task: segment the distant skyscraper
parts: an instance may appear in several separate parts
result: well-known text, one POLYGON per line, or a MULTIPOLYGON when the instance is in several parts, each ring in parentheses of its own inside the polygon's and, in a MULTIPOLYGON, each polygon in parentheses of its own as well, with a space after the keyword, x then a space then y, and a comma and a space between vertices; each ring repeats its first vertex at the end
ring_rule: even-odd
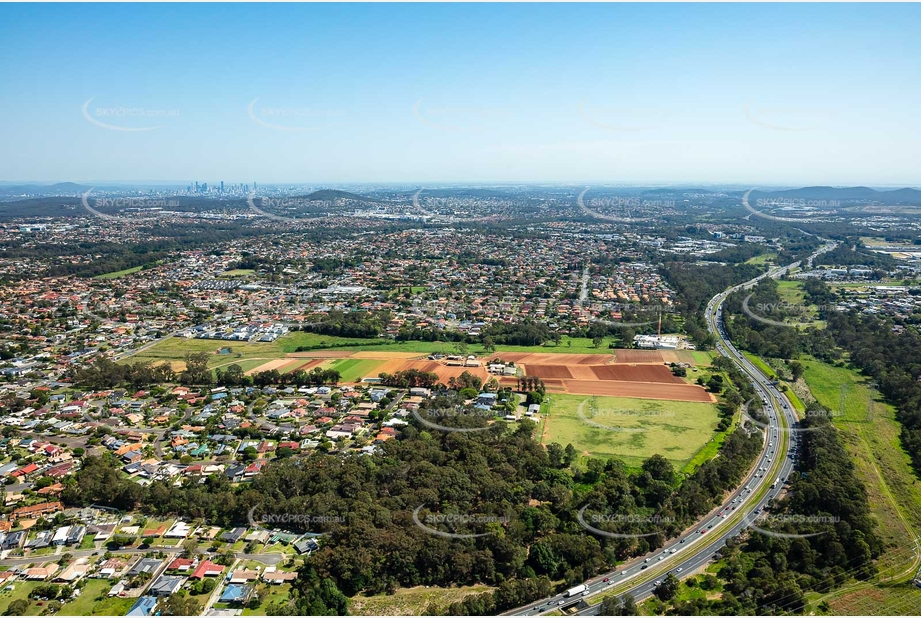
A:
POLYGON ((194 184, 195 192, 198 193, 199 191, 199 185, 198 181, 195 181, 194 184))
POLYGON ((224 181, 221 181, 220 186, 220 192, 223 193, 224 191, 224 181))

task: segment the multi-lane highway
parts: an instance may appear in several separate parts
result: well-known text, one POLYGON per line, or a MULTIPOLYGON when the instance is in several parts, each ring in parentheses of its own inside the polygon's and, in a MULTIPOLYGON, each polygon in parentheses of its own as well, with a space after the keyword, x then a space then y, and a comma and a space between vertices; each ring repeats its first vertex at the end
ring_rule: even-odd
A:
MULTIPOLYGON (((561 594, 529 604, 507 613, 511 615, 537 615, 556 610, 572 610, 581 615, 599 615, 600 604, 588 604, 592 596, 608 591, 614 594, 630 594, 638 601, 651 595, 659 582, 670 572, 680 578, 688 576, 707 564, 731 537, 736 536, 753 522, 779 493, 793 468, 798 444, 796 432, 790 431, 798 422, 793 406, 771 380, 741 354, 727 337, 722 319, 722 303, 733 292, 753 287, 766 277, 779 277, 798 266, 797 262, 767 272, 745 283, 730 288, 711 299, 706 308, 706 319, 709 330, 717 341, 716 348, 723 355, 731 359, 750 380, 756 393, 761 399, 769 423, 763 428, 764 438, 763 449, 752 469, 739 488, 726 497, 725 502, 678 538, 672 539, 662 548, 585 582, 586 590, 573 596, 561 594)), ((813 254, 810 259, 834 247, 834 243, 828 243, 813 254)))

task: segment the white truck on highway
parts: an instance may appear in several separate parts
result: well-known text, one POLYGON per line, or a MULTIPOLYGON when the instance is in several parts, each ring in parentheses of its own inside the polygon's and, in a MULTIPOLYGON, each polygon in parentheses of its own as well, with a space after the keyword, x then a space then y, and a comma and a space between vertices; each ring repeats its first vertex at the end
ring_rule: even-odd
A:
POLYGON ((587 587, 585 584, 582 584, 569 589, 568 589, 565 594, 566 597, 573 597, 586 591, 587 587))

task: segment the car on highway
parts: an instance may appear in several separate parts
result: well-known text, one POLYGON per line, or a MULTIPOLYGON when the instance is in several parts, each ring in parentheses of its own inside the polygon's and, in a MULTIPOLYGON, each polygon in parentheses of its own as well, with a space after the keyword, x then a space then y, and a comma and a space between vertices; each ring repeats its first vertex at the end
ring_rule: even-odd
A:
POLYGON ((610 578, 608 577, 606 577, 601 581, 605 582, 605 583, 610 581, 610 578))
POLYGON ((641 570, 644 570, 648 568, 648 565, 645 564, 640 567, 641 570))

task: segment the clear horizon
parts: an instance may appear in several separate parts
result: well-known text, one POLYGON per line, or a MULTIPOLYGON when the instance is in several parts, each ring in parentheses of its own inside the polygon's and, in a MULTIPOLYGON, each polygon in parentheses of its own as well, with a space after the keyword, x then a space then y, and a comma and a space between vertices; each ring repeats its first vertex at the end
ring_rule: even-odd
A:
POLYGON ((8 51, 0 60, 0 123, 8 145, 0 155, 0 168, 11 183, 185 184, 195 180, 274 184, 579 184, 918 187, 921 175, 914 164, 914 147, 921 128, 914 106, 921 89, 915 77, 921 68, 921 7, 914 5, 819 4, 537 5, 147 5, 143 4, 21 5, 0 5, 0 31, 8 51))

